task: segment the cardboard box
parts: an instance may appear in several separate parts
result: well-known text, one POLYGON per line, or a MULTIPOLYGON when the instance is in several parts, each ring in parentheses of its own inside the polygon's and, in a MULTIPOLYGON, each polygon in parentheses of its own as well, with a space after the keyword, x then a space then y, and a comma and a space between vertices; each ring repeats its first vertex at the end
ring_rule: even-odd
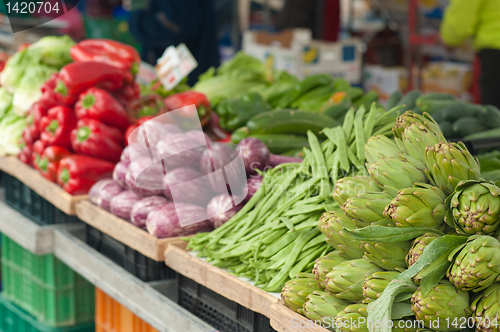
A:
POLYGON ((387 68, 377 65, 366 65, 364 69, 364 73, 363 88, 367 91, 373 90, 379 94, 379 100, 384 106, 392 93, 396 91, 405 91, 408 86, 408 73, 405 67, 397 67, 387 68))
POLYGON ((449 93, 456 96, 462 100, 469 101, 471 98, 469 91, 472 79, 472 70, 470 64, 449 62, 432 62, 422 72, 422 91, 425 93, 435 92, 444 93, 449 93))
POLYGON ((326 73, 338 78, 343 78, 354 84, 361 84, 362 55, 360 50, 361 42, 357 39, 351 39, 333 43, 313 40, 311 31, 307 29, 290 29, 280 33, 272 34, 260 31, 245 31, 243 35, 243 51, 261 60, 269 66, 278 70, 285 70, 301 79, 307 76, 319 73, 326 73))

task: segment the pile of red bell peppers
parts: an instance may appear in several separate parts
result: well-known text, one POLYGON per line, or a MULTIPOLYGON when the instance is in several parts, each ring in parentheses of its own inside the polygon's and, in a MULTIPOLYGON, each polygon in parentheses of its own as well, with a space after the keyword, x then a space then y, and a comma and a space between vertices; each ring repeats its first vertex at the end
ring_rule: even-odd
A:
POLYGON ((100 179, 111 176, 114 166, 118 162, 125 143, 124 133, 130 124, 127 108, 129 104, 140 98, 140 89, 133 79, 139 68, 140 56, 133 47, 115 41, 100 39, 91 39, 80 42, 72 48, 71 53, 74 62, 63 67, 59 73, 53 75, 42 87, 42 99, 32 107, 27 118, 27 125, 21 140, 22 150, 19 157, 23 162, 34 167, 46 178, 61 185, 68 193, 75 195, 86 194, 92 185, 100 179))

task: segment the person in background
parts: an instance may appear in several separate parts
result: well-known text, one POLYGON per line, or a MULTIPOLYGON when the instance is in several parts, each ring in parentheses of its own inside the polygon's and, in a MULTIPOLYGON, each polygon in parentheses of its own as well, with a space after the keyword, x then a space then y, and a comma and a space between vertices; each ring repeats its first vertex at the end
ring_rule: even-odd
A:
POLYGON ((500 0, 451 0, 449 5, 445 12, 440 30, 442 39, 445 44, 451 47, 462 45, 468 38, 473 37, 473 45, 480 59, 481 67, 480 77, 479 81, 481 93, 481 104, 489 104, 500 108, 500 0))
POLYGON ((132 11, 129 21, 130 31, 142 46, 142 59, 155 66, 157 59, 161 57, 166 48, 172 45, 177 46, 184 42, 198 63, 198 67, 190 74, 188 83, 192 86, 197 80, 199 75, 208 70, 211 66, 218 67, 220 60, 219 56, 216 26, 216 15, 214 7, 214 0, 151 0, 148 6, 145 10, 132 11))

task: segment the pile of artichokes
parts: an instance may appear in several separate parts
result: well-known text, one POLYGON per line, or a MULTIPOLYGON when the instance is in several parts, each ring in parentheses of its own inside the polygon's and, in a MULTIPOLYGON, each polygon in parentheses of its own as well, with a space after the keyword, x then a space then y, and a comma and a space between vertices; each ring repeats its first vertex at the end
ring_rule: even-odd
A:
POLYGON ((372 331, 379 330, 367 323, 369 305, 384 295, 384 291, 405 271, 417 263, 426 252, 425 248, 441 237, 451 235, 464 240, 455 248, 449 248, 449 254, 441 262, 443 278, 430 285, 426 279, 411 278, 414 292, 394 298, 394 307, 408 307, 410 311, 397 317, 392 310, 392 331, 455 331, 470 330, 496 332, 500 331, 500 243, 498 239, 500 222, 500 188, 493 183, 481 180, 479 162, 469 152, 464 144, 447 142, 437 124, 428 114, 420 115, 408 111, 398 118, 393 129, 394 137, 378 136, 371 137, 365 146, 366 168, 364 175, 343 178, 337 181, 333 196, 339 207, 321 216, 318 227, 334 250, 328 255, 317 260, 312 273, 302 274, 286 283, 281 295, 288 307, 332 331, 372 331), (377 240, 363 240, 356 236, 356 231, 364 228, 372 230, 395 228, 416 235, 401 241, 387 240, 382 236, 374 236, 377 240), (355 320, 366 323, 347 327, 343 322, 355 320))

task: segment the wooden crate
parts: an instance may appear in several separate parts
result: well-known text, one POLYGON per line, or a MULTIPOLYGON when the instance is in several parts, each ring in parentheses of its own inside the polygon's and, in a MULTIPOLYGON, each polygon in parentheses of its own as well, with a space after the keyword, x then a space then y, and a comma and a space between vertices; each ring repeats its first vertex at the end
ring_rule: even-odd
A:
POLYGON ((186 243, 179 238, 168 238, 160 239, 139 228, 131 223, 95 205, 86 199, 77 203, 76 211, 78 218, 93 227, 146 256, 154 260, 159 262, 164 260, 164 252, 168 244, 174 243, 181 244, 186 243))
POLYGON ((243 280, 192 255, 185 250, 187 243, 172 243, 168 245, 165 254, 165 259, 166 265, 172 269, 234 302, 263 315, 269 317, 271 305, 277 303, 278 297, 259 288, 243 280))
POLYGON ((68 215, 76 215, 76 203, 89 197, 86 195, 80 195, 74 196, 68 193, 55 183, 51 182, 46 179, 34 169, 20 161, 19 159, 13 156, 7 157, 0 157, 0 170, 16 178, 30 188, 39 195, 52 204, 57 208, 68 215))
POLYGON ((279 302, 273 304, 270 309, 270 320, 272 328, 279 332, 328 332, 326 328, 319 326, 314 327, 314 322, 310 321, 305 317, 291 310, 285 306, 282 300, 279 300, 279 302))

